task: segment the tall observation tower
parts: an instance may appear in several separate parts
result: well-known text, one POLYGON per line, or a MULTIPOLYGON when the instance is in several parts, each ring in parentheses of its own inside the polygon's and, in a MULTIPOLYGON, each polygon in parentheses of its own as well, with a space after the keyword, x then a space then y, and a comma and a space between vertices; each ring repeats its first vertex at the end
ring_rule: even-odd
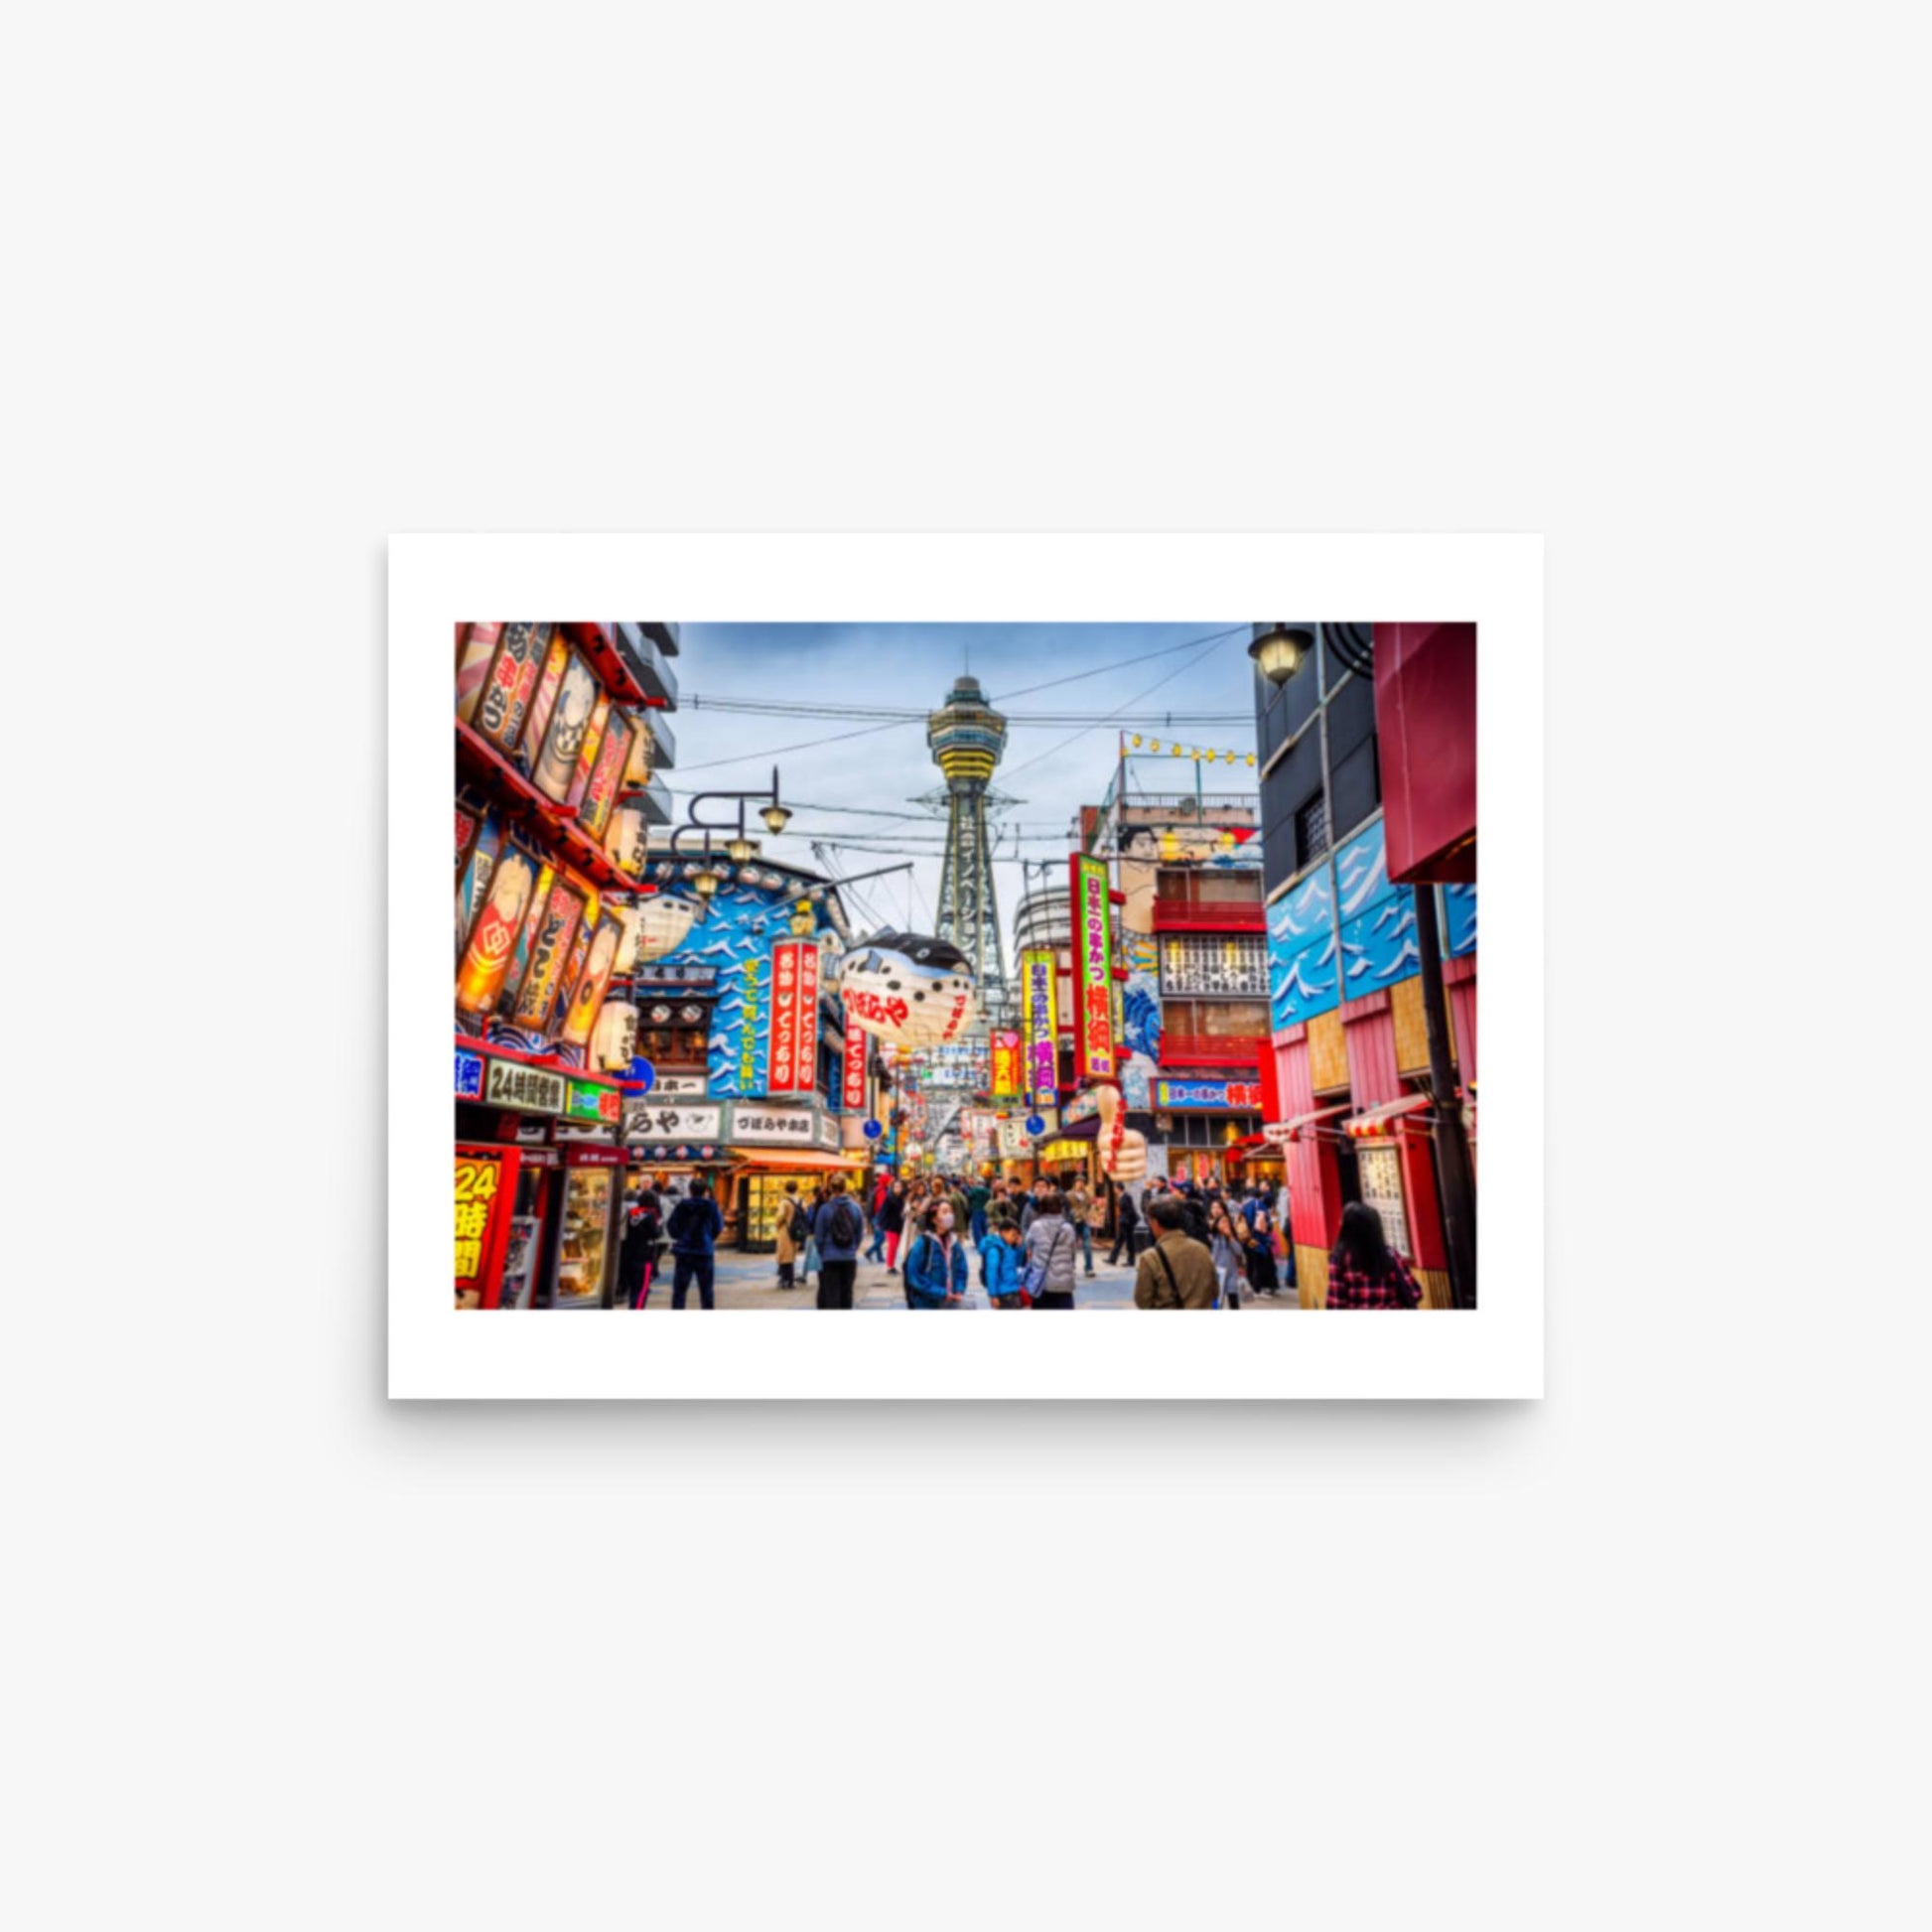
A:
POLYGON ((938 935, 958 946, 976 972, 982 1014, 1004 1015, 1007 993, 988 825, 988 797, 991 780, 1006 746, 1006 719, 987 704, 977 679, 961 674, 942 708, 928 715, 927 743, 946 781, 947 835, 937 913, 938 935))

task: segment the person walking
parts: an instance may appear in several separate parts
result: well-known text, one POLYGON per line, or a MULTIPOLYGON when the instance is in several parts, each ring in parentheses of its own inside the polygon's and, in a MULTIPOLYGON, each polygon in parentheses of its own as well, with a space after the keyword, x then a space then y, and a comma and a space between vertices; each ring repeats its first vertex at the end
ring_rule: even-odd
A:
POLYGON ((816 1306, 820 1309, 851 1310, 859 1253, 864 1237, 864 1220, 857 1201, 848 1193, 844 1174, 832 1175, 829 1193, 813 1217, 813 1235, 819 1251, 820 1279, 816 1306))
POLYGON ((688 1191, 672 1211, 666 1227, 674 1259, 672 1308, 683 1311, 690 1285, 696 1281, 702 1310, 715 1310, 715 1243, 723 1228, 722 1215, 705 1179, 693 1176, 688 1191))
POLYGON ((1216 1304, 1220 1281, 1209 1249, 1185 1233, 1183 1207, 1173 1194, 1161 1193, 1148 1200, 1147 1221, 1155 1239, 1138 1262, 1134 1299, 1135 1307, 1142 1310, 1212 1309, 1216 1304))
POLYGON ((979 1246, 983 1272, 982 1279, 993 1309, 1016 1310, 1031 1306, 1030 1300, 1020 1285, 1020 1234, 1017 1221, 1006 1217, 992 1227, 979 1246))
POLYGON ((975 1249, 983 1242, 988 1230, 988 1209, 992 1192, 983 1179, 976 1178, 966 1191, 966 1198, 971 1236, 975 1249))
POLYGON ((950 1200, 941 1193, 929 1208, 923 1229, 915 1235, 907 1254, 903 1279, 908 1309, 933 1309, 963 1306, 969 1289, 969 1267, 965 1243, 955 1232, 955 1210, 950 1200))
POLYGON ((1388 1246, 1381 1218, 1376 1209, 1360 1201, 1344 1206, 1337 1239, 1329 1257, 1329 1280, 1325 1307, 1332 1309, 1419 1309, 1423 1298, 1407 1258, 1388 1246))
POLYGON ((869 1213, 871 1225, 871 1238, 864 1257, 876 1265, 884 1262, 887 1233, 884 1212, 887 1201, 892 1197, 893 1185, 889 1175, 882 1170, 872 1197, 869 1213))
POLYGON ((1133 1194, 1125 1187, 1119 1187, 1115 1196, 1115 1229, 1113 1246, 1107 1258, 1109 1265, 1120 1265, 1124 1252, 1127 1265, 1134 1265, 1136 1245, 1136 1231, 1141 1217, 1133 1194))
POLYGON ((1044 1176, 1035 1180, 1021 1212, 1020 1222, 1023 1238, 1029 1235, 1035 1219, 1043 1209, 1042 1205, 1046 1196, 1053 1191, 1051 1181, 1044 1176))
POLYGON ((1240 1288, 1245 1281, 1245 1229, 1225 1196, 1214 1188, 1205 1204, 1209 1233, 1210 1254, 1221 1281, 1225 1308, 1235 1311, 1240 1307, 1240 1288))
POLYGON ((881 1210, 879 1224, 885 1235, 885 1258, 888 1274, 897 1273, 897 1254, 904 1224, 905 1210, 905 1190, 902 1182, 895 1181, 881 1210))
POLYGON ((620 1258, 619 1286, 622 1307, 632 1310, 644 1309, 656 1261, 663 1245, 662 1205, 656 1193, 647 1186, 630 1206, 620 1258))
POLYGON ((1082 1252, 1085 1277, 1095 1279, 1091 1221, 1094 1198, 1083 1177, 1077 1175, 1066 1195, 1067 1212, 1082 1252))
POLYGON ((805 1210, 798 1197, 797 1182, 787 1181, 778 1209, 775 1232, 777 1273, 777 1286, 782 1292, 796 1288, 795 1265, 809 1232, 805 1210))
POLYGON ((1041 1183, 1043 1194, 1036 1191, 1035 1219, 1023 1238, 1028 1271, 1024 1278, 1035 1309, 1074 1309, 1076 1237, 1066 1216, 1065 1197, 1046 1183, 1041 1183))
POLYGON ((1249 1280, 1257 1295, 1279 1296, 1281 1287, 1274 1247, 1276 1225, 1265 1191, 1244 1207, 1253 1209, 1247 1216, 1248 1239, 1246 1253, 1249 1280))

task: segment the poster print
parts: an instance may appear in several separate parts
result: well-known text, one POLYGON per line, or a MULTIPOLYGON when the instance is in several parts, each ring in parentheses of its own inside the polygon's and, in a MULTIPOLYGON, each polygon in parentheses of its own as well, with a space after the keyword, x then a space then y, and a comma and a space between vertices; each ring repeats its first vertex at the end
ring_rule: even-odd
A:
MULTIPOLYGON (((980 1202, 1051 1189, 1138 1203, 1144 1228, 1168 1191, 1222 1198, 1265 1236, 1217 1260, 1204 1304, 1316 1316, 1280 1352, 1257 1323, 1215 1371, 1248 1383, 1327 1354, 1322 1318, 1363 1308, 1502 1326, 1509 1297, 1472 1250, 1479 1040, 1505 1065, 1507 1022, 1475 1009, 1482 962, 1477 897, 1506 892, 1474 867, 1467 694, 1492 622, 1481 609, 1433 621, 1189 621, 934 624, 855 622, 636 624, 657 650, 620 658, 565 611, 521 647, 503 623, 490 665, 518 664, 476 699, 505 731, 524 690, 517 744, 528 770, 505 772, 459 733, 457 819, 459 1047, 515 1070, 519 1104, 458 1087, 459 1142, 516 1148, 533 1164, 515 1204, 537 1223, 526 1312, 539 1321, 618 1266, 629 1202, 645 1185, 687 1200, 701 1179, 723 1222, 715 1254, 720 1309, 782 1310, 767 1237, 787 1178, 811 1195, 844 1180, 875 1212, 882 1182, 980 1202), (855 730, 782 668, 862 653, 866 712, 855 730), (611 1152, 609 1190, 573 1184, 571 1254, 559 1255, 560 1177, 589 1150, 611 1152), (648 710, 667 721, 648 799, 624 794, 648 710), (1400 1270, 1382 1280, 1341 1236, 1371 1215, 1400 1270), (621 1128, 685 1109, 705 1109, 704 1133, 625 1141, 621 1128), (1159 710, 1133 703, 1164 651, 1178 673, 1159 710), (627 807, 620 848, 638 870, 628 879, 601 856, 627 807)), ((1098 1226, 1094 1276, 1077 1271, 1069 1308, 1124 1315, 1172 1311, 1134 1254, 1098 1226)), ((862 1253, 851 1311, 908 1312, 905 1280, 862 1253)), ((1156 1349, 1143 1366, 1159 1393, 1185 1382, 1192 1350, 1156 1349)), ((1488 1120, 1519 1122, 1517 1080, 1492 1071, 1488 1120)), ((619 1309, 601 1292, 585 1334, 667 1307, 619 1309)), ((659 1347, 639 1371, 661 1392, 678 1351, 659 1347)), ((1079 1355, 1137 1351, 1079 1326, 1079 1355)), ((453 629, 443 621, 425 633, 445 677, 453 629)))

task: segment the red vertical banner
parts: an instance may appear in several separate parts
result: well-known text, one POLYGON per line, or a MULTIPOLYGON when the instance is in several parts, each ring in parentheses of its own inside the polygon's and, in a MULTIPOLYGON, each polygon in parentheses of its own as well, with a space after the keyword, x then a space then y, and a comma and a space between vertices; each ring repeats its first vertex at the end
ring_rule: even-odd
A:
POLYGON ((511 1147, 457 1145, 455 1168, 455 1307, 492 1309, 499 1305, 503 1257, 521 1154, 511 1147))
POLYGON ((1073 963, 1072 982, 1076 1080, 1115 1080, 1118 1074, 1113 1018, 1112 945, 1112 914, 1107 868, 1102 860, 1077 854, 1070 859, 1070 882, 1073 916, 1073 963))
POLYGON ((796 1037, 795 1090, 807 1094, 816 1093, 819 1037, 819 976, 820 956, 817 944, 804 940, 797 945, 798 1020, 796 1037))
POLYGON ((798 1083, 799 980, 799 944, 794 941, 780 941, 773 946, 770 1022, 766 1091, 772 1093, 795 1093, 798 1083))
POLYGON ((842 1102, 843 1109, 849 1113, 864 1113, 867 1103, 867 1035, 855 1024, 848 1006, 844 1026, 844 1040, 842 1102))

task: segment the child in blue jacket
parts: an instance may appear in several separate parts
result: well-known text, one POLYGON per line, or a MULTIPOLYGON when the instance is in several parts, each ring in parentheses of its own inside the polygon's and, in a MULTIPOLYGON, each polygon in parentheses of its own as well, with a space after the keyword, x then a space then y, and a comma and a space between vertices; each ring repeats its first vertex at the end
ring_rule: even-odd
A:
POLYGON ((943 1308, 962 1304, 969 1289, 969 1267, 965 1243, 953 1235, 953 1208, 942 1200, 932 1211, 928 1226, 916 1236, 903 1264, 903 1280, 908 1308, 943 1308))
POLYGON ((1020 1281, 1020 1232, 1018 1222, 1009 1220, 996 1224, 980 1245, 984 1284, 993 1307, 999 1309, 1021 1309, 1028 1305, 1022 1293, 1020 1281))

